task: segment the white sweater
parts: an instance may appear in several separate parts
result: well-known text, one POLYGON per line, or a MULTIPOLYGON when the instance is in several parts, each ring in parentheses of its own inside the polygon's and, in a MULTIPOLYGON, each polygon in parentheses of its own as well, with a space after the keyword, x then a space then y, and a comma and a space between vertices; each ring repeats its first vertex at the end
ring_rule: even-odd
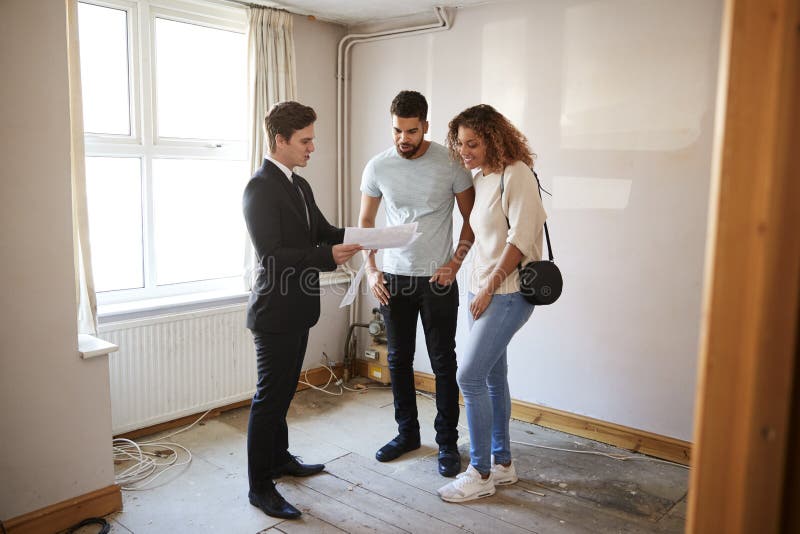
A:
MULTIPOLYGON (((515 245, 523 254, 522 265, 542 258, 543 225, 547 217, 540 198, 536 180, 531 170, 520 160, 504 169, 505 190, 500 201, 500 172, 485 176, 480 171, 473 177, 476 196, 474 206, 470 216, 470 223, 475 235, 473 264, 469 291, 476 293, 481 289, 498 262, 507 243, 515 245)), ((519 291, 519 275, 515 268, 496 290, 495 294, 507 294, 519 291)))

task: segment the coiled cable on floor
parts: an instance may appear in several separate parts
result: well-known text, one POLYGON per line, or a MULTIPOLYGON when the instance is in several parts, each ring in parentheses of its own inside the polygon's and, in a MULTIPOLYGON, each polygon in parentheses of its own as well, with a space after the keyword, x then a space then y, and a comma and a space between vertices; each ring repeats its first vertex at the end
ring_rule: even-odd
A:
POLYGON ((88 518, 75 525, 68 530, 66 534, 73 534, 79 529, 85 526, 92 525, 98 525, 102 527, 98 532, 98 534, 107 534, 110 530, 110 525, 104 518, 94 517, 92 518, 88 518))
POLYGON ((187 465, 192 461, 192 453, 185 447, 176 443, 164 442, 150 442, 140 444, 124 438, 117 438, 113 440, 114 446, 114 462, 132 461, 134 463, 116 475, 115 482, 120 485, 123 490, 140 490, 147 489, 163 474, 175 468, 187 465), (179 449, 184 451, 187 456, 185 460, 179 461, 179 449))
POLYGON ((134 462, 116 475, 114 480, 122 489, 131 491, 147 489, 151 489, 152 483, 165 473, 173 469, 187 465, 192 462, 192 455, 188 448, 176 443, 164 441, 167 439, 192 428, 213 410, 209 409, 191 424, 174 432, 150 441, 138 442, 124 438, 114 438, 113 443, 113 456, 115 463, 134 462), (180 450, 185 451, 186 459, 179 461, 180 450))

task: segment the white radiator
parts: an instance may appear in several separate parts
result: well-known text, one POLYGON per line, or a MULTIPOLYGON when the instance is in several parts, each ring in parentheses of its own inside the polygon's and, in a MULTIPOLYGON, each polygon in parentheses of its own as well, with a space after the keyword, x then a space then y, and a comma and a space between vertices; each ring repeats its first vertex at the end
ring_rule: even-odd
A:
POLYGON ((255 390, 256 378, 255 353, 252 337, 245 325, 245 303, 212 309, 100 325, 100 332, 103 338, 119 346, 119 351, 111 354, 109 361, 113 433, 119 434, 251 398, 255 390))

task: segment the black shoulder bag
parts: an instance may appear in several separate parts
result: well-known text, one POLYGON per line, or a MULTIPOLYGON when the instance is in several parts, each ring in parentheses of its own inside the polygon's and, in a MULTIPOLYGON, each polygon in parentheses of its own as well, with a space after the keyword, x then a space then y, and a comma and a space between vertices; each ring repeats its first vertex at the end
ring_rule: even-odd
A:
MULTIPOLYGON (((520 291, 527 301, 536 305, 548 305, 554 303, 561 295, 563 284, 561 272, 554 262, 552 248, 546 221, 544 227, 547 244, 549 260, 532 261, 525 265, 518 265, 520 281, 520 291)), ((502 210, 502 198, 504 191, 504 177, 505 169, 503 169, 500 180, 500 198, 502 210)), ((541 200, 541 186, 536 172, 531 169, 537 182, 537 188, 541 200)), ((507 223, 510 229, 510 222, 506 215, 507 223)))

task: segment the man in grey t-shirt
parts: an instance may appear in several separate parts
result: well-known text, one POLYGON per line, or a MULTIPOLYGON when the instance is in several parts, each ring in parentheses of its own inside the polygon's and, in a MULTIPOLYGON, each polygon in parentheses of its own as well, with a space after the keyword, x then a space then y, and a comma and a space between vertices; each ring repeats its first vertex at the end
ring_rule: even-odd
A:
POLYGON ((382 273, 376 266, 374 255, 367 256, 367 271, 370 288, 381 305, 381 310, 387 329, 389 366, 398 432, 396 437, 377 451, 376 458, 383 462, 393 460, 405 453, 421 447, 413 369, 417 320, 421 316, 431 365, 435 375, 437 416, 435 420, 436 440, 439 447, 439 472, 444 476, 454 476, 461 471, 461 460, 457 449, 459 408, 456 369, 455 338, 459 296, 456 275, 475 237, 468 221, 475 197, 470 174, 450 159, 446 147, 423 139, 428 129, 426 100, 419 92, 401 90, 390 106, 394 135, 394 146, 372 158, 364 169, 361 187, 362 195, 359 222, 360 227, 373 227, 381 200, 385 198, 386 226, 417 222, 422 236, 408 247, 385 250, 382 273), (456 200, 463 219, 458 246, 453 252, 452 213, 456 200))

